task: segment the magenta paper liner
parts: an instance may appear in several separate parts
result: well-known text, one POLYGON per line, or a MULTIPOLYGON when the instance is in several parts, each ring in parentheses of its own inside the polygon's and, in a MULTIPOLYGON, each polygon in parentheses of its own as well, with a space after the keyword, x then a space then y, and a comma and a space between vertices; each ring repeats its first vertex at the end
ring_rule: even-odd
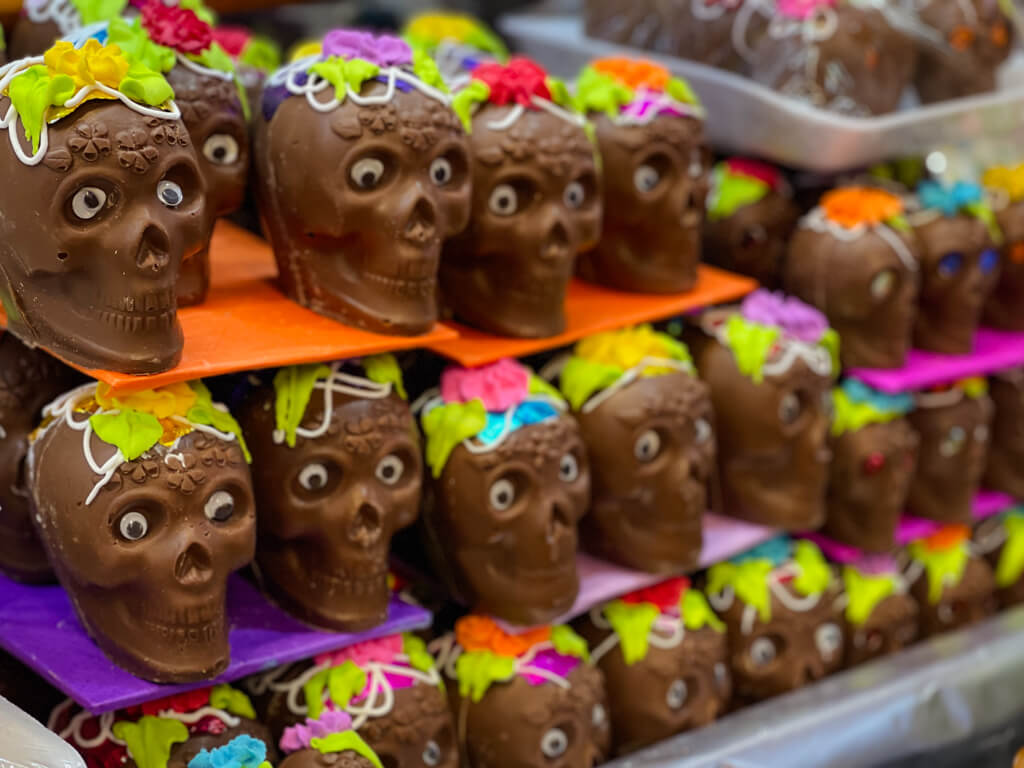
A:
POLYGON ((807 539, 815 543, 829 561, 845 565, 855 563, 864 558, 865 554, 860 548, 842 543, 816 532, 799 533, 799 537, 807 539))
POLYGON ((228 610, 232 659, 227 671, 213 681, 179 685, 158 685, 139 679, 113 665, 90 639, 79 622, 63 589, 58 586, 26 586, 0 576, 0 645, 85 708, 97 714, 221 682, 229 682, 248 675, 368 639, 428 626, 431 620, 430 612, 392 597, 387 623, 366 632, 351 634, 317 631, 293 619, 269 602, 254 586, 236 574, 230 578, 228 586, 228 610))
POLYGON ((942 525, 941 523, 931 520, 908 515, 904 515, 899 522, 896 532, 896 541, 901 546, 905 545, 917 539, 924 538, 936 532, 942 525))
POLYGON ((984 375, 1024 364, 1024 333, 1006 332, 983 328, 976 335, 974 353, 962 356, 950 356, 911 349, 905 366, 898 369, 851 369, 848 374, 879 390, 893 394, 947 383, 967 377, 984 375))
POLYGON ((1014 498, 1007 494, 995 491, 981 490, 975 498, 973 510, 973 515, 975 520, 983 520, 1001 512, 1012 506, 1016 503, 1014 498))

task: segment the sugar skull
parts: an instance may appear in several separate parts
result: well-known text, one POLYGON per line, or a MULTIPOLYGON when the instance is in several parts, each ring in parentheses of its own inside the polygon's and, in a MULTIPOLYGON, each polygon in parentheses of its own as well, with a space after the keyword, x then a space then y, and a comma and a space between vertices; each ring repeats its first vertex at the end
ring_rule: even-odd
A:
POLYGON ((918 250, 915 238, 903 215, 903 201, 898 196, 882 190, 862 187, 844 187, 825 193, 818 206, 802 219, 790 242, 783 278, 786 290, 824 313, 842 340, 840 355, 843 367, 898 368, 903 366, 910 347, 919 283, 918 250))
POLYGON ((490 618, 472 614, 457 621, 454 636, 445 638, 448 646, 439 661, 448 683, 463 765, 496 768, 534 768, 541 765, 556 768, 589 768, 603 759, 602 743, 607 741, 607 711, 597 688, 603 685, 600 673, 584 660, 587 654, 586 642, 567 626, 542 626, 520 634, 508 634, 490 618))
POLYGON ((89 766, 122 766, 126 768, 145 768, 149 766, 165 766, 169 768, 211 768, 232 765, 238 768, 257 768, 265 760, 276 761, 278 754, 268 728, 259 722, 248 697, 241 691, 228 685, 218 685, 151 701, 141 705, 96 716, 80 709, 69 699, 52 711, 48 726, 81 753, 89 766), (210 762, 210 752, 222 756, 247 754, 254 759, 244 762, 210 762))
POLYGON ((576 270, 584 279, 621 290, 649 293, 676 293, 690 290, 695 286, 701 251, 700 235, 707 189, 708 151, 703 140, 703 109, 687 82, 671 76, 664 67, 639 59, 611 58, 596 60, 583 70, 577 82, 577 101, 594 122, 602 161, 601 194, 604 206, 601 237, 594 248, 580 255, 576 270))
POLYGON ((304 729, 321 730, 325 727, 335 727, 339 715, 343 715, 344 724, 359 734, 375 752, 385 768, 452 768, 459 763, 451 715, 434 660, 419 638, 410 634, 396 634, 355 644, 331 653, 321 654, 313 660, 279 668, 248 678, 245 684, 258 703, 283 752, 289 754, 302 748, 304 729))
POLYGON ((10 181, 0 192, 0 296, 12 331, 29 343, 43 345, 75 364, 132 373, 155 373, 171 367, 180 359, 183 337, 175 313, 177 276, 182 260, 198 252, 208 220, 203 180, 171 89, 161 75, 116 48, 90 40, 76 52, 68 42, 55 44, 41 65, 30 59, 11 63, 0 75, 0 107, 10 146, 0 150, 0 177, 10 181), (38 113, 25 99, 40 78, 48 79, 58 102, 78 104, 72 108, 50 106, 38 113), (80 86, 71 77, 76 61, 97 80, 80 86), (89 96, 96 91, 106 95, 101 101, 89 96))
MULTIPOLYGON (((253 110, 259 110, 263 84, 267 77, 281 66, 281 51, 276 42, 265 36, 253 34, 246 26, 218 25, 212 31, 213 40, 230 56, 234 63, 238 79, 245 91, 250 120, 253 110)), ((211 150, 216 150, 217 146, 211 146, 211 150)))
POLYGON ((29 349, 9 333, 0 332, 0 572, 19 580, 32 583, 49 581, 54 577, 46 555, 37 536, 31 520, 29 496, 25 475, 25 460, 30 432, 38 425, 40 411, 45 404, 75 384, 79 378, 75 372, 43 352, 29 349))
POLYGON ((938 41, 920 46, 915 86, 922 101, 928 103, 994 90, 996 85, 996 70, 1012 51, 1013 25, 1001 0, 911 0, 911 7, 916 13, 916 18, 938 41))
POLYGON ((28 0, 22 4, 21 12, 12 29, 10 46, 7 52, 10 60, 14 60, 39 55, 52 46, 56 41, 80 28, 83 24, 83 19, 88 17, 90 23, 106 20, 90 15, 87 3, 70 0, 28 0), (80 7, 87 11, 84 18, 80 7))
MULTIPOLYGON (((307 718, 306 722, 289 728, 281 742, 289 744, 285 751, 286 757, 277 768, 389 768, 400 764, 389 761, 386 756, 378 754, 352 727, 351 718, 344 712, 337 710, 325 710, 319 719, 307 718)), ((204 765, 190 768, 206 768, 204 765)))
POLYGON ((973 341, 985 302, 998 282, 1001 260, 998 246, 1002 241, 1002 234, 979 186, 962 182, 947 188, 936 182, 924 182, 917 191, 922 210, 909 217, 918 239, 921 274, 920 301, 914 331, 914 345, 919 348, 944 354, 969 354, 973 349, 973 341))
POLYGON ((830 410, 831 382, 838 369, 838 337, 819 312, 793 298, 758 290, 747 297, 740 308, 707 312, 700 320, 703 333, 695 334, 691 346, 698 371, 710 390, 715 419, 719 479, 722 487, 723 507, 728 513, 755 522, 793 531, 818 528, 825 519, 825 498, 830 454, 826 442, 830 410))
POLYGON ((910 424, 920 437, 919 457, 908 496, 908 510, 915 516, 943 522, 969 524, 972 519, 973 499, 979 488, 989 448, 989 439, 993 416, 993 404, 987 393, 987 385, 985 379, 970 379, 940 390, 918 393, 915 408, 908 416, 910 424))
POLYGON ((676 578, 596 607, 575 624, 591 649, 591 660, 603 672, 609 704, 615 755, 624 755, 683 731, 706 726, 724 712, 732 693, 725 626, 711 611, 702 593, 690 587, 686 578, 676 578))
POLYGON ((983 180, 996 210, 996 218, 1004 238, 1001 251, 1002 261, 1001 274, 994 290, 985 303, 983 314, 983 323, 988 326, 1009 331, 1024 331, 1024 165, 1013 168, 995 167, 985 172, 983 180))
POLYGON ((991 423, 992 435, 983 482, 985 488, 1006 493, 1018 499, 1024 499, 1024 366, 994 374, 989 381, 989 390, 995 412, 991 423))
POLYGON ((594 150, 587 134, 585 117, 573 111, 564 84, 547 77, 543 69, 527 59, 513 57, 507 65, 486 62, 473 70, 470 83, 455 97, 461 115, 472 122, 472 215, 466 232, 446 245, 440 269, 441 298, 455 317, 469 325, 499 335, 521 337, 550 337, 565 330, 564 301, 577 254, 595 245, 599 235, 601 210, 594 150))
POLYGON ((706 591, 710 602, 726 625, 729 644, 730 667, 735 695, 742 701, 756 701, 793 690, 839 670, 843 664, 844 642, 840 611, 836 603, 841 591, 840 583, 816 546, 806 539, 792 543, 781 537, 769 542, 736 559, 714 565, 708 570, 706 591))
POLYGON ((706 222, 703 229, 703 254, 708 263, 755 278, 764 288, 775 289, 781 287, 781 272, 788 241, 797 221, 799 211, 792 198, 792 191, 786 179, 778 169, 758 161, 742 158, 731 158, 715 165, 710 174, 710 189, 707 201, 706 222))
POLYGON ((465 228, 470 210, 470 171, 466 138, 433 60, 398 39, 336 29, 323 40, 322 54, 302 58, 277 71, 265 84, 261 115, 255 119, 257 190, 264 227, 277 257, 281 284, 290 297, 313 310, 346 323, 378 332, 414 335, 429 331, 437 318, 436 287, 441 242, 465 228), (321 173, 327 167, 339 169, 337 173, 321 173))
POLYGON ((918 604, 908 593, 908 585, 892 557, 885 555, 872 555, 842 566, 845 605, 843 617, 845 665, 849 667, 901 650, 914 642, 918 632, 918 604))
POLYGON ((895 545, 895 531, 904 509, 916 463, 919 438, 907 421, 906 414, 913 408, 913 398, 907 394, 891 396, 872 389, 856 379, 847 378, 833 392, 833 417, 831 431, 832 457, 826 501, 826 518, 823 532, 839 542, 875 553, 890 551, 895 545))
POLYGON ((263 586, 289 611, 313 625, 352 631, 383 623, 390 597, 387 581, 389 543, 394 532, 413 523, 418 514, 423 471, 419 434, 404 396, 401 374, 394 358, 388 355, 343 364, 298 366, 280 369, 270 386, 261 386, 250 393, 240 411, 240 421, 254 457, 254 486, 258 500, 259 533, 256 558, 263 586))
POLYGON ((1024 557, 1020 554, 1024 552, 1024 507, 1014 506, 980 523, 975 530, 972 545, 974 551, 985 556, 994 572, 995 594, 1001 608, 1006 609, 1024 602, 1024 557))
POLYGON ((414 15, 402 30, 402 37, 414 47, 427 51, 436 61, 443 78, 453 89, 465 84, 470 72, 482 62, 492 60, 503 62, 508 61, 508 51, 500 37, 479 19, 462 13, 428 11, 414 15))
POLYGON ((906 579, 919 606, 919 625, 921 636, 925 638, 973 624, 995 613, 997 606, 993 570, 985 558, 972 553, 969 540, 970 531, 966 525, 945 525, 926 538, 911 542, 908 546, 909 563, 905 571, 906 579))
POLYGON ((29 449, 27 473, 37 528, 54 569, 86 630, 110 659, 133 674, 155 682, 186 682, 212 678, 227 666, 229 659, 225 605, 227 575, 251 562, 255 547, 255 516, 247 453, 238 424, 215 404, 201 381, 121 396, 111 395, 105 385, 88 384, 63 395, 44 409, 44 422, 29 449))
POLYGON ((433 478, 423 510, 423 536, 426 549, 450 593, 467 606, 512 623, 530 626, 551 620, 571 608, 579 588, 576 569, 577 523, 586 511, 590 497, 590 473, 581 433, 559 393, 514 360, 505 359, 480 369, 448 368, 442 373, 440 395, 427 402, 420 418, 426 438, 426 458, 433 478))
POLYGON ((595 335, 579 343, 560 374, 560 388, 573 409, 592 467, 592 498, 589 513, 580 523, 580 534, 587 549, 606 559, 629 567, 654 572, 674 573, 697 567, 702 543, 702 517, 708 506, 708 485, 714 469, 715 451, 710 397, 706 386, 696 378, 689 352, 683 344, 646 326, 595 335))

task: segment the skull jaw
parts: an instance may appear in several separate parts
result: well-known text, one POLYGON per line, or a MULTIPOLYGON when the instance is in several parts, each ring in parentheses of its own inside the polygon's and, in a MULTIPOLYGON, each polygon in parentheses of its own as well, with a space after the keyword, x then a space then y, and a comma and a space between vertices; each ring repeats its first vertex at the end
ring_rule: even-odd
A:
POLYGON ((278 768, 373 768, 373 764, 368 760, 355 752, 349 751, 340 754, 332 753, 324 754, 316 749, 303 749, 288 755, 283 762, 278 764, 278 768))
POLYGON ((704 504, 681 505, 653 511, 649 510, 642 517, 643 521, 631 519, 629 504, 610 499, 605 505, 598 500, 580 523, 580 534, 586 549, 602 558, 627 567, 653 573, 672 574, 697 568, 702 544, 702 523, 704 504))
POLYGON ((975 334, 977 330, 981 311, 981 303, 962 301, 953 312, 953 307, 942 304, 929 306, 923 303, 913 330, 913 342, 915 347, 925 350, 947 355, 966 355, 973 351, 975 334))
POLYGON ((17 581, 32 584, 44 584, 53 582, 55 578, 45 550, 31 527, 30 512, 24 501, 0 495, 0 572, 17 581))
POLYGON ((732 458, 724 457, 723 504, 731 515, 759 524, 782 528, 787 531, 816 530, 825 522, 825 497, 828 466, 819 462, 802 466, 797 461, 787 467, 780 467, 769 461, 760 467, 758 458, 740 455, 732 458))
POLYGON ((1024 331, 1024 263, 1018 263, 1004 259, 1001 276, 994 291, 985 304, 984 315, 984 325, 998 329, 1012 331, 1024 331))
POLYGON ((210 283, 210 269, 209 240, 197 254, 182 263, 179 273, 177 288, 177 304, 179 308, 197 305, 202 303, 207 299, 210 283))
POLYGON ((691 291, 696 284, 698 263, 700 259, 700 236, 698 228, 672 225, 674 236, 664 236, 651 241, 645 240, 646 232, 606 232, 595 248, 580 255, 577 262, 577 272, 583 279, 619 290, 638 293, 671 294, 691 291))

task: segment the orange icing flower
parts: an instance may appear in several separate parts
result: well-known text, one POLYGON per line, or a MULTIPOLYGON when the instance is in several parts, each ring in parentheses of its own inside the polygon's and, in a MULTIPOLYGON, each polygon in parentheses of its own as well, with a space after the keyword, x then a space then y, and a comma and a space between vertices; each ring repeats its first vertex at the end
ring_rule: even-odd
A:
POLYGON ((952 47, 959 51, 965 51, 970 47, 974 40, 974 32, 969 27, 963 26, 959 26, 954 29, 949 41, 952 47))
POLYGON ((671 75, 664 67, 647 60, 618 57, 611 57, 597 60, 591 64, 593 69, 614 79, 632 89, 642 89, 664 93, 671 75))
POLYGON ((832 190, 821 198, 821 205, 828 219, 848 229, 861 225, 876 225, 903 214, 903 202, 898 196, 882 190, 864 187, 847 187, 832 190))
POLYGON ((550 640, 550 627, 541 627, 518 634, 507 634, 491 617, 479 616, 467 616, 456 622, 455 633, 458 644, 467 651, 490 651, 500 656, 517 657, 524 655, 530 648, 539 643, 550 640))
POLYGON ((953 548, 970 538, 970 530, 967 525, 959 524, 950 524, 942 527, 925 539, 925 545, 929 551, 945 551, 953 548))

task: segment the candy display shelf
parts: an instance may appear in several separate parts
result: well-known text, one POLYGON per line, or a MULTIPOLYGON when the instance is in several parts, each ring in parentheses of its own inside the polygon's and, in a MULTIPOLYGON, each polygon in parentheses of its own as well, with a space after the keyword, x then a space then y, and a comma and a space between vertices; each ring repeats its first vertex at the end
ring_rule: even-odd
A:
POLYGON ((540 339, 512 339, 496 336, 454 323, 449 324, 457 333, 457 338, 428 342, 425 346, 466 366, 479 366, 504 357, 519 357, 567 345, 588 335, 629 325, 668 318, 712 305, 735 300, 754 290, 758 286, 753 280, 702 264, 699 268, 697 283, 693 290, 685 294, 656 295, 619 292, 574 279, 570 284, 566 302, 567 330, 558 336, 540 339))
POLYGON ((229 668, 215 680, 181 685, 159 685, 144 681, 115 666, 92 641, 76 617, 66 593, 60 586, 26 586, 0 576, 0 645, 84 707, 97 714, 221 682, 232 681, 260 671, 349 645, 355 642, 428 626, 431 620, 429 612, 393 596, 387 622, 363 633, 349 634, 313 630, 282 612, 251 584, 236 574, 229 578, 227 604, 232 654, 229 668))

